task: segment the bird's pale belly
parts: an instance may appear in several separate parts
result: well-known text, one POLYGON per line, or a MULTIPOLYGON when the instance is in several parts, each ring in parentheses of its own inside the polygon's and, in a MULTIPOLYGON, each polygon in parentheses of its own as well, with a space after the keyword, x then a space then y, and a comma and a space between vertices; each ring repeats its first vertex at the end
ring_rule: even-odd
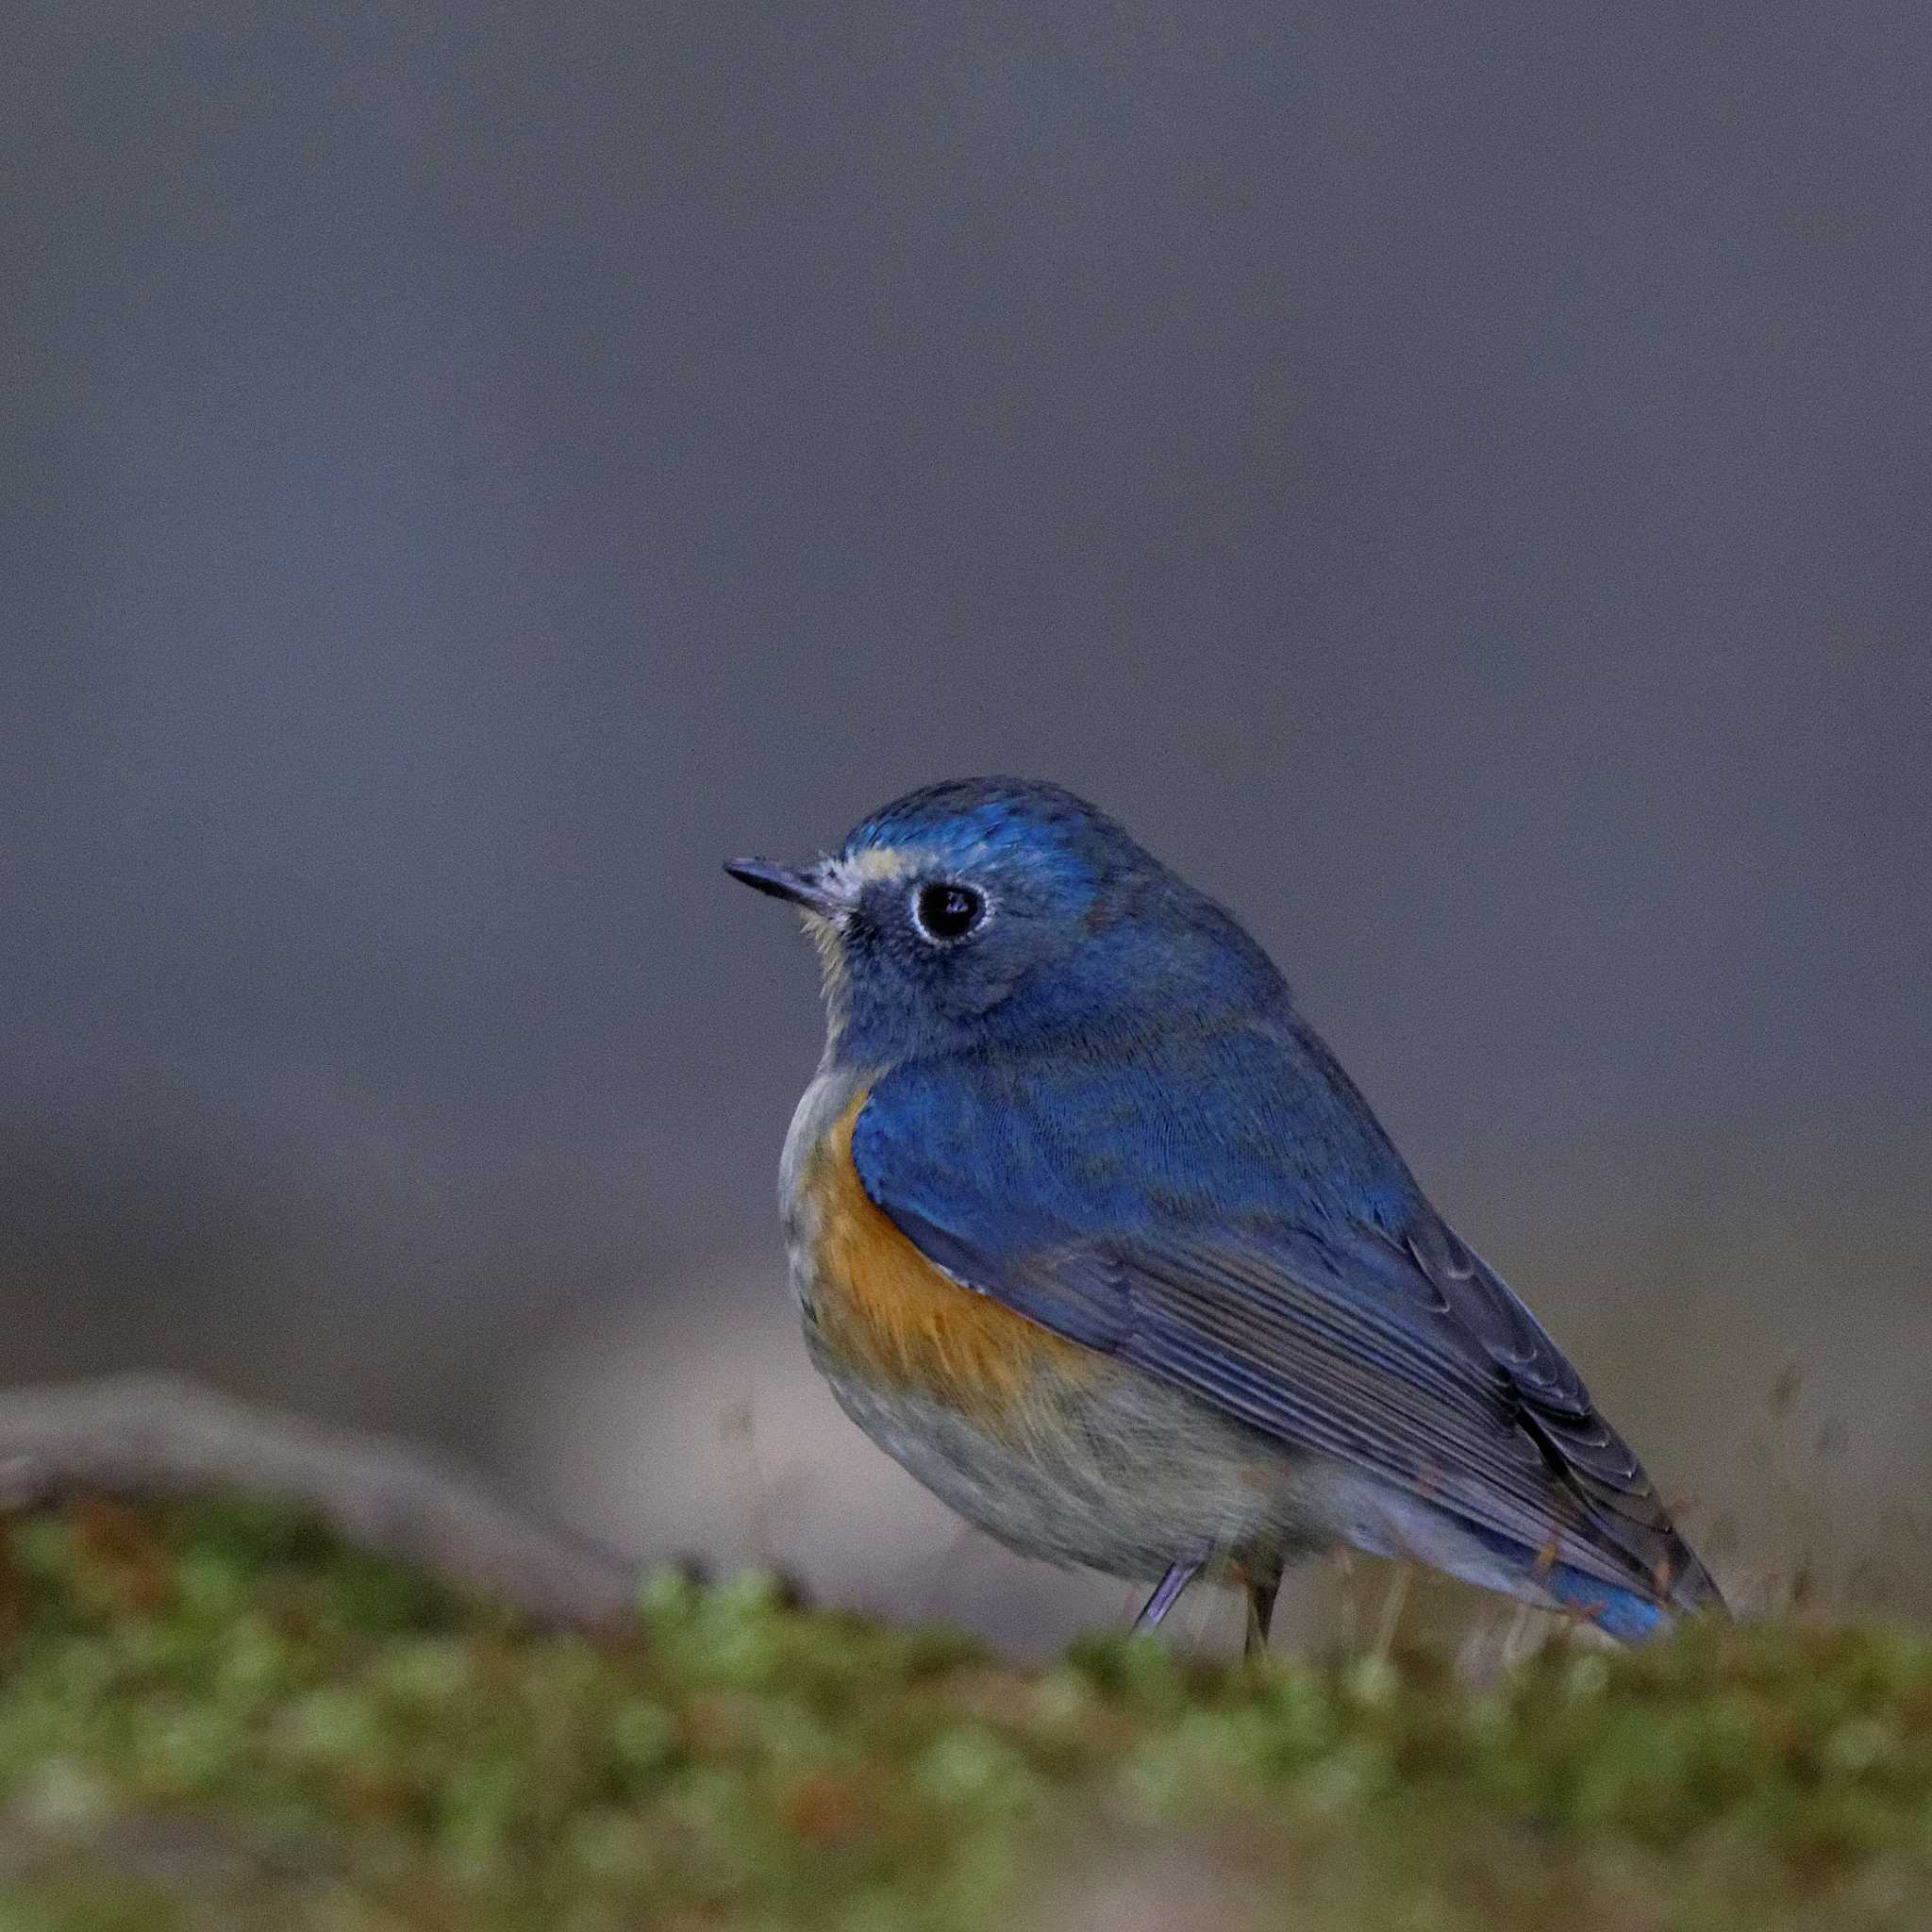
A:
POLYGON ((1133 1577, 1157 1577, 1174 1560, 1225 1557, 1273 1569, 1284 1557, 1344 1534, 1327 1468, 1219 1414, 1185 1392, 1126 1370, 953 1281, 934 1267, 867 1197, 850 1158, 851 1130, 870 1083, 821 1078, 802 1101, 786 1153, 782 1187, 792 1277, 811 1354, 847 1413, 886 1451, 960 1514, 1021 1553, 1133 1577))

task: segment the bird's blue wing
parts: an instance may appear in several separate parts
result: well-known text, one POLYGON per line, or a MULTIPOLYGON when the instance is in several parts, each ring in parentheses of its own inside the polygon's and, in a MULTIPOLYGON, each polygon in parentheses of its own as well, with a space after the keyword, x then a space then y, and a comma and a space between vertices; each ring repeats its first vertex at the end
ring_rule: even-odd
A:
POLYGON ((1053 1070, 961 1058, 904 1068, 877 1083, 855 1124, 852 1155, 868 1195, 927 1257, 955 1279, 1064 1336, 1157 1374, 1283 1442, 1335 1457, 1502 1541, 1616 1587, 1689 1607, 1716 1598, 1715 1585, 1678 1535, 1639 1460, 1598 1413, 1575 1372, 1516 1296, 1433 1212, 1319 1041, 1267 1026, 1207 1041, 1180 1027, 1168 1046, 1141 1051, 1125 1068, 1109 1057, 1057 1056, 1053 1070))

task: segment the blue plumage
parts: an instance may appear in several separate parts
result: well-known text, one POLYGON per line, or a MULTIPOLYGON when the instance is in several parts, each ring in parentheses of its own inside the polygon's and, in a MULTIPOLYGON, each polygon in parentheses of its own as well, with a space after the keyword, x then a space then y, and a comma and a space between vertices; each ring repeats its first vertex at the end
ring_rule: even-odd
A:
POLYGON ((846 1407, 927 1482, 1015 1546, 1135 1574, 1229 1563, 1248 1580, 1261 1629, 1282 1560, 1328 1541, 1413 1557, 1498 1589, 1571 1608, 1622 1638, 1649 1634, 1674 1610, 1719 1601, 1714 1583, 1674 1529, 1643 1470, 1528 1310, 1438 1217, 1357 1091, 1301 1016, 1274 966, 1226 912, 1160 866, 1110 820, 1058 788, 990 779, 932 788, 885 808, 816 868, 733 867, 747 881, 800 903, 827 955, 831 1022, 825 1058, 787 1148, 788 1217, 808 1333, 846 1407), (799 1181, 836 1114, 863 1193, 946 1284, 922 1319, 941 1324, 945 1292, 989 1298, 1023 1321, 1002 1350, 1003 1410, 959 1382, 959 1353, 936 1339, 920 1377, 884 1387, 873 1348, 854 1349, 850 1296, 836 1350, 812 1322, 830 1254, 799 1181), (1091 1353, 1108 1374, 1073 1375, 1049 1335, 1091 1353), (1012 1376, 1029 1333, 1041 1337, 1040 1375, 1012 1376))

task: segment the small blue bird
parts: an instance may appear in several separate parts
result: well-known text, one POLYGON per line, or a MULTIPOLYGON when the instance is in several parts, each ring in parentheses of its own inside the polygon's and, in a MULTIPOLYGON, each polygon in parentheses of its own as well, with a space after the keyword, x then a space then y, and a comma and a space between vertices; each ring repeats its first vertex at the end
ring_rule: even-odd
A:
POLYGON ((1136 1627, 1152 1627, 1204 1570, 1246 1589, 1249 1648, 1262 1647, 1285 1562, 1340 1545, 1420 1562, 1636 1640, 1721 1597, 1637 1460, 1534 1316, 1433 1209, 1357 1089, 1296 1009, 1276 968, 1229 913, 1166 870, 1104 813, 1053 785, 992 777, 941 784, 905 796, 858 825, 837 855, 804 867, 733 860, 732 876, 798 907, 823 958, 829 1027, 823 1060, 795 1114, 781 1163, 781 1200, 791 1274, 811 1354, 851 1418, 958 1513, 1020 1553, 1155 1583, 1136 1627))

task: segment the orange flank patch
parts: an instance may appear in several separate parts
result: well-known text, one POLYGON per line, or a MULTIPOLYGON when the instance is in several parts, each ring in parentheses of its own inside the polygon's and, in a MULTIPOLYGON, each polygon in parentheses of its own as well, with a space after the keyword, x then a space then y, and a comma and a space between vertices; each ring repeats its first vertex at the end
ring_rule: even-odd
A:
POLYGON ((993 1421, 1101 1372, 1105 1358, 1024 1317, 989 1296, 960 1287, 937 1269, 868 1197, 851 1158, 851 1132, 866 1095, 860 1093, 820 1141, 804 1179, 815 1227, 813 1308, 823 1345, 874 1382, 922 1391, 982 1420, 993 1421))

